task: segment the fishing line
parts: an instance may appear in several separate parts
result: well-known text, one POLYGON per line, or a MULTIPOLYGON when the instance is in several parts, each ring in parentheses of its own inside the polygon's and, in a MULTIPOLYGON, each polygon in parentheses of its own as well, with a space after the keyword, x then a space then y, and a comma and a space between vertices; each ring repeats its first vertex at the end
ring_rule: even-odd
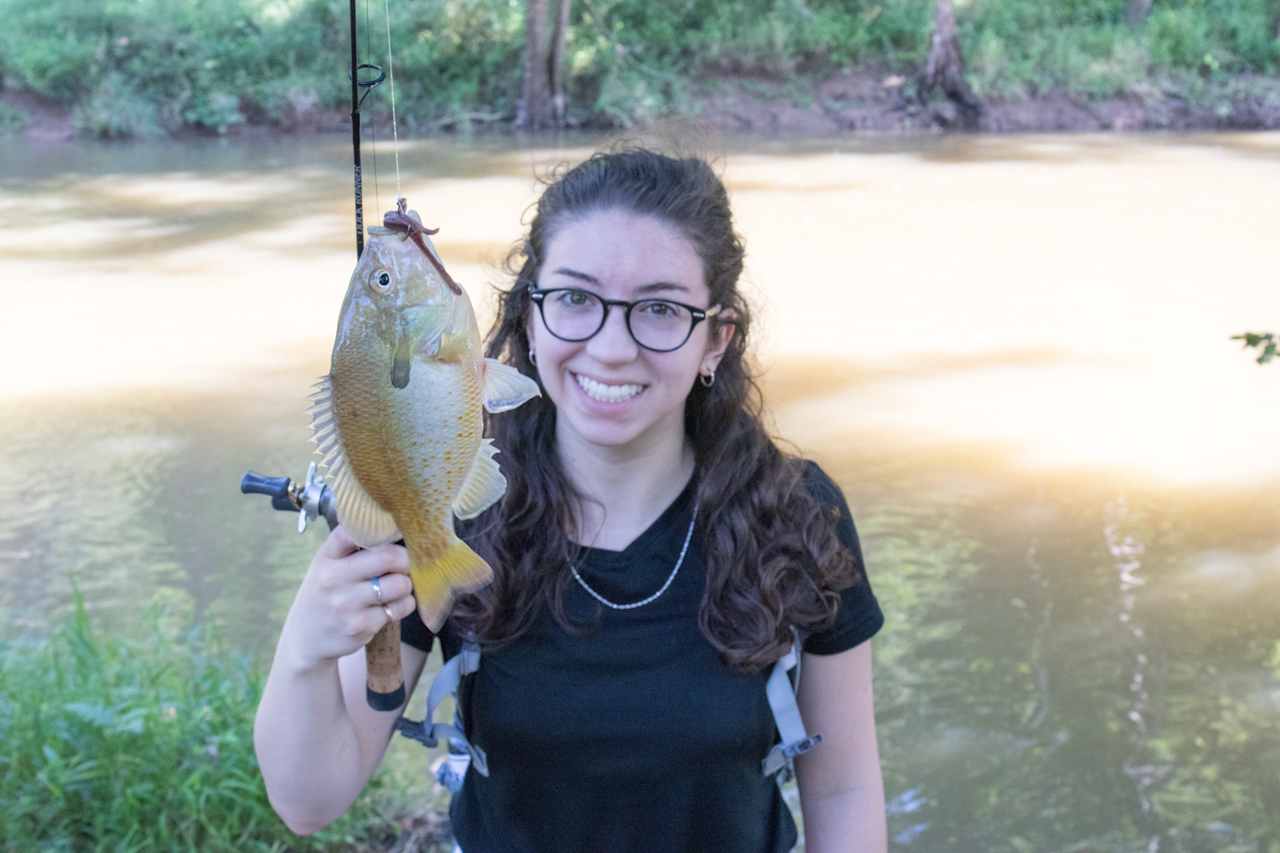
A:
MULTIPOLYGON (((383 210, 380 202, 378 168, 378 152, 376 126, 376 120, 370 123, 371 148, 374 179, 375 203, 375 210, 379 212, 383 210)), ((369 21, 369 0, 364 1, 364 27, 366 35, 366 48, 370 48, 371 37, 367 34, 371 32, 369 21)))
POLYGON ((398 154, 398 135, 396 105, 396 91, 394 75, 394 67, 391 38, 391 32, 389 4, 390 0, 384 0, 387 46, 387 56, 391 93, 393 140, 393 149, 395 164, 397 201, 402 198, 400 169, 398 154))

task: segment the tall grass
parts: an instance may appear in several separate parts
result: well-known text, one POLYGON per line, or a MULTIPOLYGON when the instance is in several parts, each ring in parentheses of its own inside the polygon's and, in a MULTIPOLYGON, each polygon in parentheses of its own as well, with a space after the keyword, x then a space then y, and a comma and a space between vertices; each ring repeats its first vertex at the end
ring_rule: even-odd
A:
POLYGON ((251 659, 230 653, 208 632, 183 637, 155 611, 145 621, 149 629, 129 638, 96 631, 78 594, 73 614, 47 640, 0 645, 0 803, 0 838, 8 850, 270 850, 384 846, 398 829, 377 811, 379 777, 346 817, 307 839, 293 836, 269 807, 252 748, 252 722, 264 676, 251 659))

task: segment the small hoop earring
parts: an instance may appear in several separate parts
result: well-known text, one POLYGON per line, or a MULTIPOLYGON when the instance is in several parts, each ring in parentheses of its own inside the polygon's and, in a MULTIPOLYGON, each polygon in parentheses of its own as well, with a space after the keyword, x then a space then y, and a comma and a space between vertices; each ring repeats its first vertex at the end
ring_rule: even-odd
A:
POLYGON ((536 366, 537 362, 536 361, 536 354, 534 350, 530 349, 528 355, 530 363, 536 366))
POLYGON ((710 372, 704 374, 700 374, 699 381, 704 387, 709 388, 713 386, 715 381, 715 371, 711 370, 710 372))

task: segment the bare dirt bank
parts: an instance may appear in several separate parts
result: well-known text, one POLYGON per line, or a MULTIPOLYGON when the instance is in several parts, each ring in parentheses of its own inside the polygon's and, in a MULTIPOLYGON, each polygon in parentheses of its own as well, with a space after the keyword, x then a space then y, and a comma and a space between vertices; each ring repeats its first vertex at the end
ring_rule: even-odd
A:
MULTIPOLYGON (((919 133, 959 130, 992 133, 1040 132, 1259 130, 1280 128, 1280 77, 1246 76, 1205 82, 1193 91, 1154 82, 1138 83, 1123 95, 1096 99, 1067 91, 1054 91, 1018 98, 987 98, 979 115, 970 121, 954 103, 942 97, 920 99, 914 81, 897 74, 852 69, 821 77, 774 78, 726 76, 699 82, 685 100, 684 118, 718 130, 743 133, 793 135, 830 135, 844 132, 919 133)), ((26 92, 0 91, 0 104, 24 116, 23 124, 12 134, 31 142, 48 143, 77 137, 73 111, 26 92)), ((287 136, 300 133, 349 132, 349 119, 343 110, 316 110, 288 117, 284 123, 249 123, 229 130, 228 135, 263 134, 287 136)), ((510 131, 510 117, 473 122, 470 127, 488 132, 510 131)), ((445 133, 454 125, 440 125, 445 133)))

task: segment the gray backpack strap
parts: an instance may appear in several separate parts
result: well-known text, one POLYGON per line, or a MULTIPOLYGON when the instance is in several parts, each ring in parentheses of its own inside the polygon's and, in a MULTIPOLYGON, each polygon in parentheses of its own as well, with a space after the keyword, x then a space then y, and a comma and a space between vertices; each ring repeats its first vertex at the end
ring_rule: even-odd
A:
POLYGON ((796 690, 799 686, 802 638, 799 632, 792 630, 795 636, 791 650, 776 662, 769 676, 766 687, 768 701, 781 741, 773 747, 762 762, 762 773, 766 776, 776 775, 780 783, 787 781, 793 776, 793 758, 811 750, 823 741, 820 734, 807 735, 796 700, 796 690), (793 668, 797 671, 794 687, 787 673, 793 668))
POLYGON ((456 710, 453 723, 435 722, 435 713, 446 697, 453 696, 457 707, 457 692, 463 676, 476 672, 480 663, 480 647, 474 640, 468 639, 463 642, 460 652, 448 661, 435 676, 428 691, 426 716, 420 723, 401 717, 397 722, 397 729, 404 735, 433 748, 438 745, 441 736, 447 739, 451 759, 441 766, 441 772, 449 777, 439 780, 451 790, 457 790, 453 785, 461 786, 461 776, 465 774, 466 764, 472 766, 483 776, 489 776, 486 755, 482 749, 469 743, 464 733, 460 711, 456 710), (465 756, 467 762, 463 764, 456 760, 465 756))

